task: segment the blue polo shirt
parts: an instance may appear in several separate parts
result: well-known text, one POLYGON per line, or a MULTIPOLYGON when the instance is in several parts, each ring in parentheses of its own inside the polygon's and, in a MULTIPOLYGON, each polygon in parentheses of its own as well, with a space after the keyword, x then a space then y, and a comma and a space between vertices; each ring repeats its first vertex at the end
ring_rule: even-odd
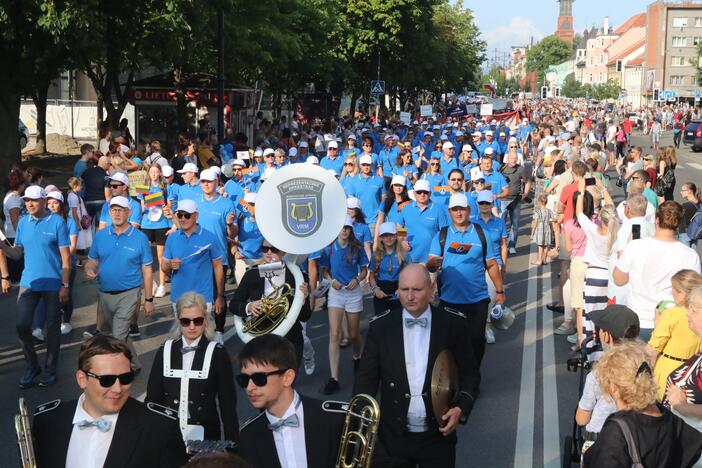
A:
MULTIPOLYGON (((384 253, 380 260, 376 275, 377 280, 382 281, 390 281, 395 282, 399 280, 399 275, 402 268, 412 263, 412 259, 410 255, 404 253, 402 266, 399 262, 396 249, 390 254, 384 253)), ((376 255, 372 254, 369 266, 370 271, 375 271, 375 261, 376 255)))
POLYGON ((238 221, 239 230, 238 235, 238 241, 240 245, 238 251, 247 259, 258 259, 263 256, 260 248, 264 239, 259 229, 255 220, 252 220, 250 216, 244 216, 240 215, 238 221))
POLYGON ((441 171, 447 178, 452 169, 461 169, 458 160, 454 157, 446 161, 445 157, 441 157, 440 162, 441 171))
POLYGON ((391 177, 393 167, 395 166, 395 163, 400 152, 400 149, 396 146, 394 146, 389 149, 386 147, 381 150, 379 154, 380 164, 382 164, 383 172, 384 177, 391 177))
MULTIPOLYGON (((465 232, 461 232, 452 225, 447 229, 447 236, 443 256, 442 269, 439 276, 441 285, 440 298, 446 302, 458 304, 471 304, 489 298, 483 261, 482 245, 473 225, 469 226, 465 232)), ((432 239, 429 256, 442 256, 438 232, 432 239)), ((488 246, 487 259, 495 259, 488 246)))
MULTIPOLYGON (((129 197, 130 209, 129 223, 133 225, 140 226, 142 218, 141 203, 133 198, 129 197)), ((102 205, 100 220, 101 223, 105 223, 105 228, 112 226, 112 221, 109 214, 110 209, 108 201, 102 205)))
POLYGON ((507 185, 507 182, 504 176, 500 172, 494 171, 488 175, 485 175, 485 184, 490 186, 490 188, 494 195, 499 195, 507 185))
POLYGON ((501 254, 501 250, 502 240, 508 237, 505 221, 502 218, 492 215, 488 222, 485 222, 483 218, 478 214, 473 215, 470 222, 478 224, 482 227, 485 233, 489 248, 492 254, 500 266, 503 264, 501 254))
MULTIPOLYGON (((398 208, 397 202, 393 202, 390 209, 385 217, 384 222, 392 222, 398 225, 402 225, 402 221, 401 212, 404 207, 408 206, 410 202, 408 201, 403 204, 402 208, 398 208)), ((381 203, 378 213, 383 212, 384 205, 381 203)))
POLYGON ((358 241, 363 244, 367 242, 373 242, 373 237, 367 224, 362 223, 358 222, 354 222, 353 227, 354 235, 358 241))
POLYGON ((101 230, 96 233, 88 257, 99 262, 99 270, 98 279, 100 291, 105 292, 121 291, 140 287, 143 281, 142 266, 152 264, 152 256, 148 239, 144 233, 130 225, 124 233, 116 234, 112 226, 101 230))
POLYGON ((180 185, 174 182, 175 183, 168 184, 167 187, 167 201, 172 203, 171 204, 172 206, 175 210, 175 206, 178 199, 178 196, 180 185))
MULTIPOLYGON (((190 184, 186 184, 180 185, 177 191, 177 196, 176 200, 184 200, 188 199, 196 202, 203 197, 203 192, 201 187, 199 183, 195 185, 190 184)), ((176 202, 173 208, 177 210, 177 204, 176 202)))
POLYGON ((427 261, 431 241, 438 231, 443 227, 448 225, 448 219, 446 210, 444 206, 431 201, 422 211, 415 201, 401 211, 401 225, 407 228, 407 240, 411 247, 410 254, 414 262, 418 263, 427 261))
POLYGON ((184 292, 194 291, 204 296, 206 302, 213 302, 214 298, 213 266, 211 261, 224 258, 224 252, 213 234, 198 225, 189 237, 180 228, 167 237, 163 257, 168 260, 177 259, 182 259, 180 268, 172 273, 171 301, 175 303, 184 292))
POLYGON ((236 206, 241 202, 239 201, 245 197, 244 180, 238 180, 231 179, 224 184, 224 190, 228 197, 233 203, 236 206))
MULTIPOLYGON (((420 178, 428 181, 432 189, 437 186, 441 186, 444 185, 444 175, 441 173, 430 174, 426 172, 420 178)), ((431 194, 434 195, 434 193, 431 194)))
MULTIPOLYGON (((77 238, 79 234, 80 230, 78 226, 72 216, 69 216, 66 220, 69 238, 69 243, 71 238, 75 237, 77 238)), ((75 268, 76 263, 77 259, 75 252, 70 258, 72 268, 75 268)))
POLYGON ((352 181, 354 177, 347 174, 342 178, 339 181, 347 197, 352 195, 351 194, 352 187, 352 181))
POLYGON ((62 281, 62 262, 59 248, 70 247, 69 231, 66 223, 62 217, 47 210, 43 217, 36 219, 30 215, 25 215, 20 218, 16 230, 15 245, 23 247, 24 257, 24 269, 21 276, 20 283, 22 287, 30 288, 34 291, 59 291, 62 281))
POLYGON ((368 224, 372 224, 376 222, 378 213, 382 203, 382 196, 386 194, 386 191, 383 179, 381 177, 373 175, 367 177, 361 174, 351 179, 349 195, 353 196, 359 199, 361 203, 361 209, 368 224))
POLYGON ((333 161, 329 156, 326 156, 320 160, 320 167, 321 167, 327 170, 332 169, 339 175, 342 173, 343 168, 344 160, 341 156, 337 156, 333 161))
POLYGON ((329 267, 330 273, 332 277, 343 285, 347 285, 358 275, 362 268, 368 266, 368 260, 365 252, 362 246, 359 246, 356 255, 349 261, 346 256, 350 246, 348 245, 343 249, 339 244, 337 239, 328 247, 324 249, 320 260, 321 264, 329 267))
MULTIPOLYGON (((227 247, 227 218, 229 214, 235 212, 234 205, 230 199, 218 195, 211 200, 206 200, 204 196, 196 200, 199 215, 198 218, 198 224, 214 235, 221 250, 226 251, 227 247)), ((223 265, 228 266, 228 261, 226 254, 222 259, 223 265)))

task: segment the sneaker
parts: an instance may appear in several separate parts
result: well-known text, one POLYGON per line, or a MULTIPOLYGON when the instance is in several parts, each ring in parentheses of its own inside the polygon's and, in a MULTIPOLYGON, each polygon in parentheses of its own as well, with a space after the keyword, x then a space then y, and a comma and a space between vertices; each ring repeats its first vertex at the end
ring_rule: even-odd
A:
POLYGON ((96 327, 91 329, 83 331, 83 338, 88 339, 100 333, 99 330, 98 331, 96 327))
POLYGON ((516 254, 517 252, 516 248, 514 247, 510 247, 509 249, 509 253, 512 254, 516 254))
POLYGON ((129 337, 136 338, 136 337, 140 337, 140 331, 138 325, 132 324, 134 325, 130 325, 129 333, 129 337))
POLYGON ((45 339, 43 332, 44 331, 40 328, 35 328, 32 332, 32 336, 39 341, 43 342, 45 339))
POLYGON ((221 331, 215 331, 214 336, 214 341, 221 345, 224 345, 224 341, 223 334, 221 331))
POLYGON ((41 367, 31 368, 27 369, 25 373, 22 377, 19 382, 19 386, 23 389, 31 387, 34 385, 34 380, 40 375, 41 371, 41 367))
POLYGON ((154 297, 157 298, 161 298, 165 296, 166 295, 166 291, 165 286, 161 285, 159 285, 155 290, 154 297))
POLYGON ((485 337, 486 343, 490 344, 494 344, 496 340, 495 337, 494 331, 490 328, 486 328, 485 331, 485 337))
POLYGON ((337 380, 333 378, 330 378, 323 388, 322 391, 323 394, 328 395, 334 394, 340 390, 340 386, 337 380))
POLYGON ((70 333, 73 329, 70 323, 62 323, 60 329, 62 335, 66 335, 70 333))
POLYGON ((577 333, 573 333, 567 337, 567 341, 570 343, 575 344, 577 344, 578 338, 578 337, 577 333))
POLYGON ((554 334, 559 335, 571 335, 576 333, 576 330, 573 324, 566 321, 565 320, 555 331, 554 329, 554 334))
POLYGON ((47 387, 51 386, 55 384, 57 380, 56 374, 52 372, 45 372, 42 376, 39 382, 39 387, 47 387))
POLYGON ((323 297, 327 292, 331 286, 331 282, 326 279, 322 279, 318 284, 317 288, 315 289, 313 294, 317 298, 323 297))
POLYGON ((315 360, 313 359, 304 359, 304 368, 306 375, 311 375, 314 373, 315 369, 315 360))
POLYGON ((561 306, 553 304, 549 304, 545 307, 549 310, 553 312, 562 314, 566 311, 565 310, 564 306, 561 306))

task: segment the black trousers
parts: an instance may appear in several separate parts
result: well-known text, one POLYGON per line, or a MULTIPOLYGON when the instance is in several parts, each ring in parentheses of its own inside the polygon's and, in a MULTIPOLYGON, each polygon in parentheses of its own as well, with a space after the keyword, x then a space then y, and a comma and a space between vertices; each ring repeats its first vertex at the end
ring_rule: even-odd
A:
MULTIPOLYGON (((399 301, 397 298, 391 299, 390 298, 378 299, 374 295, 373 299, 374 309, 375 316, 389 310, 391 310, 399 305, 399 301)), ((395 295, 398 288, 398 281, 388 281, 378 280, 376 284, 380 289, 389 296, 395 295)))
POLYGON ((479 369, 485 352, 485 329, 488 312, 489 298, 475 303, 467 304, 457 304, 441 301, 441 306, 445 308, 450 308, 461 312, 466 315, 466 333, 467 337, 471 342, 476 361, 479 369))
POLYGON ((379 466, 397 468, 455 468, 455 453, 456 441, 455 437, 445 437, 437 431, 422 433, 412 433, 406 432, 401 440, 396 441, 399 446, 388 448, 391 453, 391 460, 374 460, 374 466, 379 466))

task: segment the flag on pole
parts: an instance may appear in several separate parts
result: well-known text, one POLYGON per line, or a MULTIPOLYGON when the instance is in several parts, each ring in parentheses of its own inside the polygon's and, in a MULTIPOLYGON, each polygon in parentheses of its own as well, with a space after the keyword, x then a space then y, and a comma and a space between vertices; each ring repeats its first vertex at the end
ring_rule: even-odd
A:
POLYGON ((151 207, 160 206, 164 205, 164 199, 163 194, 161 191, 145 196, 144 200, 147 207, 151 207))
POLYGON ((150 191, 150 187, 147 185, 136 185, 136 184, 133 186, 137 194, 148 195, 149 195, 150 191))

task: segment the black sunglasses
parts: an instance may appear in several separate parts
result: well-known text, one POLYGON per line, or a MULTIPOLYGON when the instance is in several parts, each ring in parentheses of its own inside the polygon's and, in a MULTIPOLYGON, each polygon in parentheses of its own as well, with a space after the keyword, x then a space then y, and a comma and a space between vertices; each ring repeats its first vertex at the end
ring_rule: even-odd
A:
POLYGON ((83 371, 87 376, 94 378, 98 380, 101 387, 108 388, 112 387, 118 379, 121 385, 127 385, 131 384, 134 379, 135 375, 133 371, 129 371, 129 372, 118 375, 98 375, 93 373, 89 371, 83 371))
POLYGON ((124 184, 109 184, 109 187, 113 189, 115 189, 120 188, 124 186, 124 184))
POLYGON ((181 326, 185 327, 189 327, 192 322, 195 326, 201 326, 204 324, 205 318, 203 317, 197 317, 193 319, 183 317, 179 319, 181 326))
POLYGON ((481 201, 477 203, 479 204, 477 205, 483 205, 483 206, 487 205, 491 205, 493 203, 485 201, 481 201))
POLYGON ((178 211, 180 212, 176 212, 176 215, 178 219, 189 219, 192 217, 192 213, 182 212, 178 211))
POLYGON ((281 251, 277 248, 272 246, 261 246, 261 251, 265 253, 266 252, 270 252, 276 254, 280 252, 281 251))
POLYGON ((429 193, 429 191, 419 190, 421 191, 415 190, 415 194, 424 195, 428 195, 429 193))
POLYGON ((485 182, 485 180, 483 179, 478 179, 473 182, 476 184, 484 184, 485 182))
POLYGON ((351 162, 347 162, 349 163, 344 163, 345 166, 352 166, 355 164, 351 162))
POLYGON ((451 182, 462 182, 465 180, 461 178, 453 178, 448 180, 451 182))
POLYGON ((268 376, 275 375, 281 375, 285 373, 288 369, 279 369, 279 370, 268 372, 258 372, 251 374, 238 374, 235 378, 237 382, 241 388, 247 388, 250 380, 253 381, 254 385, 258 387, 262 387, 267 385, 268 376))

